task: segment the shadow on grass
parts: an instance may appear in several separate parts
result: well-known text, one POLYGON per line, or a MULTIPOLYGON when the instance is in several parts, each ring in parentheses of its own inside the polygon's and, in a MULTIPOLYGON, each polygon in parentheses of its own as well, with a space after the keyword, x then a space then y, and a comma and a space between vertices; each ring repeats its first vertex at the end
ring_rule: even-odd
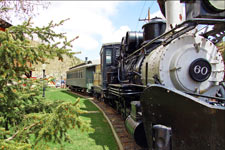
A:
POLYGON ((93 114, 82 114, 83 117, 87 117, 91 119, 91 124, 90 122, 91 128, 95 129, 95 132, 93 133, 89 133, 89 137, 95 140, 96 145, 97 145, 101 146, 103 150, 118 150, 117 144, 112 133, 111 129, 103 115, 100 113, 97 113, 93 114))
POLYGON ((80 97, 74 94, 69 91, 65 90, 60 91, 64 93, 65 93, 75 98, 79 98, 80 97))
MULTIPOLYGON (((111 129, 107 121, 104 117, 102 113, 100 112, 98 113, 86 114, 82 114, 82 116, 87 117, 91 119, 91 124, 90 122, 91 127, 95 129, 95 132, 89 134, 89 137, 95 140, 96 145, 100 145, 103 149, 103 150, 107 149, 112 150, 118 150, 117 144, 114 137, 111 129)), ((88 105, 88 101, 84 101, 85 105, 88 105)))
MULTIPOLYGON (((81 99, 85 99, 83 102, 85 106, 85 108, 81 108, 81 110, 90 111, 98 111, 98 109, 94 106, 96 105, 94 105, 88 100, 84 98, 81 99)), ((74 94, 69 91, 63 90, 64 91, 60 91, 67 94, 75 98, 79 98, 80 97, 74 94)))
MULTIPOLYGON (((91 113, 83 114, 80 116, 86 117, 90 119, 90 124, 91 128, 95 129, 95 131, 94 133, 90 133, 88 134, 91 139, 95 140, 96 145, 97 145, 101 146, 103 150, 117 150, 118 148, 117 144, 115 140, 112 132, 110 127, 108 123, 101 112, 98 109, 97 107, 88 100, 84 98, 81 99, 83 100, 81 100, 85 107, 86 108, 81 108, 82 110, 91 111, 99 111, 99 112, 95 113, 91 113)), ((61 90, 61 92, 62 92, 71 96, 72 97, 77 98, 80 96, 75 95, 69 91, 65 90, 61 90)))

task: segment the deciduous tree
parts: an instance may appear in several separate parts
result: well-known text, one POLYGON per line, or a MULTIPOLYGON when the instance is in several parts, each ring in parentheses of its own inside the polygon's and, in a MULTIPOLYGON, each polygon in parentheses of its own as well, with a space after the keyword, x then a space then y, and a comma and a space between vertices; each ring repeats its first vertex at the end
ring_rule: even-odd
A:
POLYGON ((16 17, 22 19, 27 19, 38 14, 38 10, 41 9, 45 9, 49 7, 50 2, 43 1, 37 0, 1 0, 0 3, 0 18, 8 21, 12 19, 12 17, 16 17), (14 16, 11 15, 14 14, 14 16))

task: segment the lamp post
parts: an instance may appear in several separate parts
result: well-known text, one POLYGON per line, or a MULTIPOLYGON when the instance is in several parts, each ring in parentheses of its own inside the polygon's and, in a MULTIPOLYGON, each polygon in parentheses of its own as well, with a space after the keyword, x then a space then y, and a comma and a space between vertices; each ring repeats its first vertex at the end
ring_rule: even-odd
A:
POLYGON ((42 97, 45 97, 45 87, 44 83, 45 75, 46 64, 42 64, 43 76, 43 93, 42 97))
POLYGON ((60 84, 61 82, 61 89, 63 85, 62 84, 62 76, 61 74, 61 79, 60 84))

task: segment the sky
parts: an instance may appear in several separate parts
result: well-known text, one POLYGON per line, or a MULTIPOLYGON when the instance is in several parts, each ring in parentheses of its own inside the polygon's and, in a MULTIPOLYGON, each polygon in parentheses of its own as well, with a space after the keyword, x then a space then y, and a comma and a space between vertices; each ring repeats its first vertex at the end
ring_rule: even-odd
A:
MULTIPOLYGON (((148 7, 150 8, 151 18, 158 16, 162 16, 156 1, 146 1, 140 0, 142 1, 50 1, 49 9, 43 9, 39 10, 39 15, 38 15, 32 19, 33 24, 40 27, 48 24, 52 19, 54 22, 58 22, 64 19, 71 18, 65 22, 63 26, 57 28, 56 31, 66 33, 68 39, 72 39, 77 36, 79 36, 79 38, 73 42, 73 52, 81 52, 81 54, 74 55, 84 61, 86 56, 90 60, 94 60, 99 59, 99 54, 101 47, 102 43, 117 42, 121 42, 121 38, 125 35, 127 31, 142 31, 142 26, 145 22, 138 21, 139 17, 140 19, 147 18, 148 7)), ((20 24, 19 20, 13 24, 20 24)))

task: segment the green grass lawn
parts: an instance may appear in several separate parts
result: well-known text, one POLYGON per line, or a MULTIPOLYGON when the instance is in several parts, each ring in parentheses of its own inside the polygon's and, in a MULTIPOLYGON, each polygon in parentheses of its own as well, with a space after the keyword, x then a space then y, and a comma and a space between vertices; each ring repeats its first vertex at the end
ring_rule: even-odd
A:
MULTIPOLYGON (((89 121, 91 126, 96 131, 83 132, 78 129, 71 130, 70 129, 69 134, 73 142, 72 143, 68 143, 64 142, 62 145, 65 150, 117 150, 118 148, 117 144, 114 138, 113 134, 109 125, 103 115, 89 100, 82 98, 80 98, 80 103, 81 109, 88 111, 96 111, 96 113, 92 113, 84 114, 80 117, 82 118, 89 121)), ((46 91, 46 98, 54 101, 57 100, 71 101, 75 101, 77 97, 66 90, 63 89, 49 88, 46 91)), ((49 143, 50 147, 54 149, 60 149, 60 145, 49 143)))

